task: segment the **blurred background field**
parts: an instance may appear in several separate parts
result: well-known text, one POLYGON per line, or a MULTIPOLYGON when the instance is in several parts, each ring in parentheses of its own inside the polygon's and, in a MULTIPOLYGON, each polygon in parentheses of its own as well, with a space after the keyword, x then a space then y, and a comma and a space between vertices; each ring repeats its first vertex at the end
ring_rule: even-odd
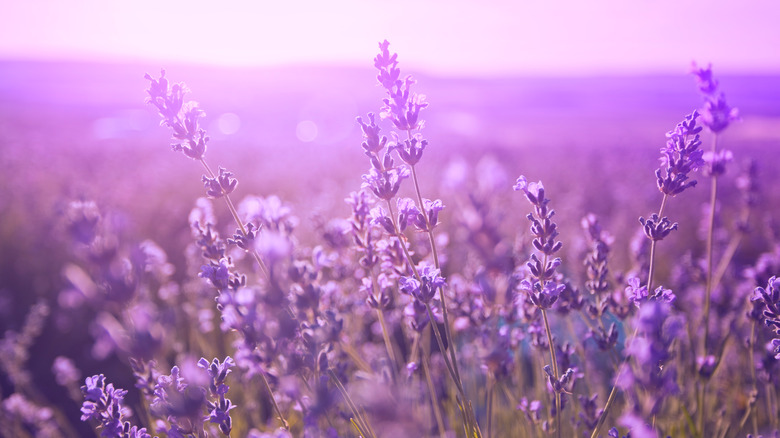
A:
MULTIPOLYGON (((158 74, 159 67, 148 64, 0 61, 0 333, 19 329, 30 306, 41 297, 56 306, 60 292, 68 286, 62 271, 72 259, 62 227, 67 203, 76 200, 94 200, 103 212, 110 213, 127 241, 153 240, 165 250, 180 280, 186 273, 184 249, 192 240, 186 219, 197 198, 203 196, 200 164, 170 151, 168 131, 159 126, 157 113, 146 104, 144 73, 158 74)), ((659 76, 522 77, 462 78, 415 74, 418 92, 428 97, 425 132, 430 144, 420 168, 423 187, 444 201, 443 223, 459 215, 460 198, 473 191, 498 189, 505 214, 502 229, 510 241, 526 234, 525 205, 510 189, 517 175, 543 181, 554 203, 567 255, 574 257, 583 249, 579 221, 589 211, 598 214, 607 230, 628 240, 639 227, 637 217, 653 212, 660 200, 653 175, 667 130, 702 103, 688 74, 659 76)), ((203 122, 210 136, 209 163, 234 171, 240 182, 236 197, 279 195, 301 220, 296 236, 307 245, 317 245, 322 221, 350 215, 343 198, 359 188, 367 165, 360 146, 361 136, 355 116, 378 111, 382 95, 373 70, 310 65, 269 68, 237 68, 173 64, 164 66, 171 81, 184 81, 207 114, 203 122)), ((723 182, 721 200, 726 219, 736 214, 735 177, 748 159, 758 159, 759 179, 765 208, 753 219, 758 227, 772 226, 769 219, 780 217, 780 163, 780 76, 723 76, 720 85, 743 118, 722 136, 721 146, 734 151, 735 161, 723 182)), ((77 409, 53 382, 50 370, 54 356, 72 356, 86 375, 112 369, 110 363, 90 360, 88 325, 60 325, 54 317, 32 348, 28 366, 53 401, 77 409)), ((674 203, 668 213, 681 223, 682 236, 663 249, 703 247, 698 228, 708 194, 705 186, 696 188, 685 203, 674 203)), ((758 235, 746 241, 739 254, 749 258, 772 247, 758 235)), ((625 268, 626 245, 615 250, 614 265, 625 268)), ((5 394, 9 382, 0 380, 5 394)))

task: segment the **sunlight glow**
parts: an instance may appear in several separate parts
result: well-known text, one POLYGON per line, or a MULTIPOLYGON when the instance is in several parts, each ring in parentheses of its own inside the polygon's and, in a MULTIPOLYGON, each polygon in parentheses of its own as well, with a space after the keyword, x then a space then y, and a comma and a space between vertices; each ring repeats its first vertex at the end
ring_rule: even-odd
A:
POLYGON ((675 71, 695 58, 717 63, 720 71, 780 72, 780 57, 767 55, 780 46, 780 31, 775 19, 780 13, 780 1, 758 0, 749 3, 720 0, 701 2, 671 0, 618 2, 610 0, 579 1, 575 0, 541 1, 400 0, 391 3, 357 0, 312 1, 308 0, 271 1, 143 0, 128 2, 42 0, 8 3, 0 19, 0 58, 179 61, 225 65, 274 65, 294 63, 362 64, 373 57, 377 42, 388 38, 407 63, 431 72, 459 74, 636 72, 675 71))

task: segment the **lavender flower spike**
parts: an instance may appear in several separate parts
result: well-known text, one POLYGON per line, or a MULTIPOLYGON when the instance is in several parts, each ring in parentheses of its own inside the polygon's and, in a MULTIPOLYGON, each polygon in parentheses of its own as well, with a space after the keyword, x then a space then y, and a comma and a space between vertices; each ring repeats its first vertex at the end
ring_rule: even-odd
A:
POLYGON ((157 108, 162 119, 161 124, 172 129, 174 138, 177 142, 172 145, 173 151, 181 151, 187 156, 196 160, 201 160, 205 154, 209 137, 206 136, 205 130, 200 128, 198 121, 205 113, 193 102, 183 103, 183 97, 187 90, 183 83, 178 83, 171 86, 165 76, 165 71, 161 69, 161 75, 159 79, 155 79, 147 73, 144 78, 151 82, 148 91, 149 97, 146 102, 152 104, 157 108))
POLYGON ((692 66, 691 72, 695 77, 697 85, 705 100, 704 108, 702 109, 703 115, 703 124, 709 128, 713 133, 717 133, 726 129, 731 122, 739 120, 739 113, 736 108, 732 108, 727 104, 724 94, 718 90, 719 82, 713 78, 712 67, 708 63, 707 67, 700 67, 694 62, 692 66))
POLYGON ((702 128, 696 125, 696 121, 699 116, 699 112, 695 111, 689 115, 672 130, 666 134, 668 140, 662 149, 661 166, 656 170, 657 186, 662 193, 670 196, 674 196, 697 184, 695 180, 689 180, 689 174, 704 165, 703 152, 700 148, 701 142, 699 134, 702 128))
POLYGON ((386 40, 379 44, 380 52, 374 59, 374 65, 379 71, 377 79, 387 92, 388 97, 383 99, 384 105, 380 114, 382 118, 390 118, 397 129, 408 131, 422 129, 423 123, 419 118, 419 112, 429 105, 425 102, 425 96, 410 92, 410 88, 415 82, 410 75, 400 80, 400 70, 397 66, 397 54, 389 54, 389 42, 386 40))

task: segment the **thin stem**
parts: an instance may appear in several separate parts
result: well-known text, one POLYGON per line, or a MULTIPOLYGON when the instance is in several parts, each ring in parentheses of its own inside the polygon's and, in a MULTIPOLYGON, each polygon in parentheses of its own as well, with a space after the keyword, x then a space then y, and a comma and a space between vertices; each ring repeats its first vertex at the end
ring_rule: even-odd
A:
MULTIPOLYGON (((647 285, 648 293, 652 292, 653 279, 655 268, 655 258, 656 240, 652 240, 650 248, 650 257, 649 264, 647 285)), ((668 195, 664 194, 661 205, 659 210, 658 217, 662 218, 668 199, 668 195)))
POLYGON ((367 435, 371 437, 376 438, 376 435, 370 425, 365 419, 363 415, 349 395, 339 378, 333 371, 332 369, 328 369, 327 372, 330 378, 332 379, 348 405, 354 416, 352 420, 354 425, 363 435, 367 435))
POLYGON ((441 438, 445 438, 446 434, 439 403, 439 399, 436 393, 435 387, 432 380, 428 363, 429 363, 429 358, 426 349, 421 344, 419 348, 422 352, 423 358, 422 362, 424 375, 431 399, 431 403, 439 434, 441 438))
MULTIPOLYGON (((554 345, 551 331, 548 320, 547 314, 545 309, 540 309, 542 314, 545 327, 547 333, 554 378, 557 384, 559 377, 559 373, 554 345)), ((557 437, 561 437, 562 422, 561 403, 561 396, 559 392, 553 388, 555 396, 557 427, 557 437)))
MULTIPOLYGON (((412 177, 417 198, 420 207, 423 211, 423 215, 426 227, 434 263, 436 269, 441 269, 433 229, 424 206, 415 166, 411 164, 412 177)), ((445 331, 445 336, 448 342, 450 356, 452 360, 457 379, 461 380, 458 367, 456 350, 450 327, 447 306, 447 302, 445 297, 444 288, 439 288, 439 295, 442 306, 442 316, 444 321, 445 331)), ((411 133, 409 130, 407 133, 411 141, 411 133)))
MULTIPOLYGON (((248 236, 246 229, 239 216, 237 210, 228 194, 225 194, 223 197, 234 220, 238 226, 241 232, 244 236, 248 236)), ((257 262, 264 276, 268 279, 269 275, 268 269, 260 257, 256 250, 253 249, 249 252, 257 262)), ((215 178, 216 176, 206 162, 204 158, 200 158, 200 161, 208 174, 209 178, 215 178)))
MULTIPOLYGON (((613 406, 617 393, 617 384, 614 384, 609 395, 606 403, 598 422, 591 435, 591 438, 597 438, 601 428, 605 422, 611 407, 613 406)), ((627 357, 621 364, 615 377, 615 383, 619 380, 624 368, 628 363, 627 357)), ((638 328, 635 329, 628 343, 628 347, 629 349, 638 333, 638 328)))
MULTIPOLYGON (((714 233, 717 195, 718 191, 717 175, 713 174, 711 181, 710 212, 706 248, 707 265, 706 278, 706 290, 703 314, 703 322, 704 336, 702 340, 702 348, 701 353, 702 357, 706 357, 708 349, 709 327, 709 321, 711 302, 711 296, 713 288, 713 273, 714 233)), ((700 433, 705 436, 703 411, 705 399, 706 384, 701 385, 701 393, 699 399, 700 403, 699 428, 700 433)), ((712 147, 713 159, 717 148, 718 136, 716 133, 713 137, 712 147)))
POLYGON ((275 399, 274 394, 266 377, 265 376, 264 372, 261 371, 259 374, 261 378, 263 385, 267 391, 273 407, 277 414, 279 419, 281 421, 283 429, 289 430, 289 424, 285 419, 275 399))
POLYGON ((389 337, 389 334, 383 312, 381 308, 377 308, 377 313, 378 317, 382 330, 383 337, 387 352, 392 365, 392 376, 394 381, 396 380, 396 376, 399 365, 396 358, 394 348, 392 343, 389 337))

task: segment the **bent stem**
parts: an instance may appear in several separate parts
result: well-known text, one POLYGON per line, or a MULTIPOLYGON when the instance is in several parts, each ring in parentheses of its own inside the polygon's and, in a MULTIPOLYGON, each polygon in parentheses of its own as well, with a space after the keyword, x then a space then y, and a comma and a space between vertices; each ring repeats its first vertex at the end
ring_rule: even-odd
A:
MULTIPOLYGON (((241 232, 245 236, 247 236, 247 231, 238 214, 237 210, 228 194, 225 194, 223 197, 234 220, 238 226, 241 232)), ((266 279, 269 278, 269 273, 267 267, 260 257, 256 250, 252 249, 251 251, 247 251, 251 254, 258 264, 262 273, 266 279)), ((204 158, 200 158, 200 161, 208 174, 209 178, 215 178, 216 176, 210 167, 209 167, 204 158)))

